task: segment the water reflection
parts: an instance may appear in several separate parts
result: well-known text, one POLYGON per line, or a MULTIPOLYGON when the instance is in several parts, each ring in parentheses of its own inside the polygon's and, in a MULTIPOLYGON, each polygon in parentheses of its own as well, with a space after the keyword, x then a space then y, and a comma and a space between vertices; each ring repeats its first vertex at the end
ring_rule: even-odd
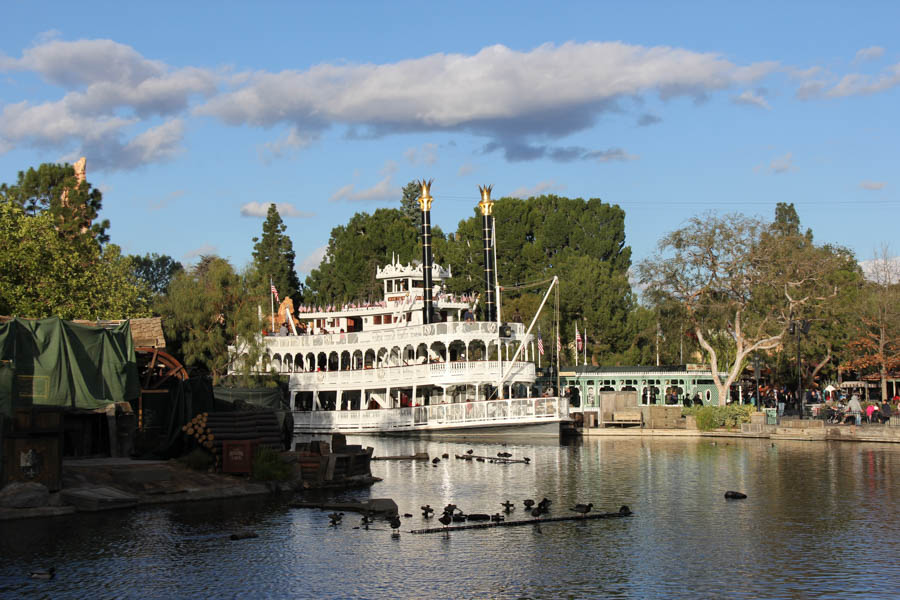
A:
POLYGON ((890 445, 653 438, 589 439, 565 446, 546 440, 468 441, 359 437, 348 442, 376 447, 376 455, 450 454, 435 466, 426 461, 373 462, 373 472, 384 480, 369 489, 315 496, 333 500, 392 498, 413 517, 404 520, 400 540, 392 540, 386 523, 377 523, 368 530, 356 529, 360 517, 348 514, 340 526, 330 527, 324 511, 290 509, 289 498, 264 498, 185 504, 44 520, 0 523, 0 596, 131 597, 499 598, 616 597, 893 597, 899 525, 892 519, 900 452, 890 445), (434 518, 426 520, 418 508, 426 503, 438 509, 451 501, 467 512, 497 513, 506 499, 517 504, 510 518, 524 518, 523 499, 552 498, 551 516, 562 516, 577 502, 593 502, 595 510, 613 511, 625 503, 636 513, 631 518, 453 532, 450 536, 406 534, 411 529, 438 526, 434 518), (533 459, 529 465, 454 460, 469 449, 487 457, 503 451, 533 459), (26 576, 33 567, 56 565, 56 579, 34 582, 26 576), (252 528, 260 537, 232 543, 229 533, 252 528), (731 489, 748 493, 746 501, 726 501, 722 494, 731 489))

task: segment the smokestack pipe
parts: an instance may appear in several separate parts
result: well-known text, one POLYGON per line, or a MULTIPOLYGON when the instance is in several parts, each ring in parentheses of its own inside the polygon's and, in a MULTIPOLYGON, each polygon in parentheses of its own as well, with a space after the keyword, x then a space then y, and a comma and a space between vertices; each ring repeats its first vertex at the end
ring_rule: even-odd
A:
POLYGON ((432 280, 432 265, 433 261, 431 239, 430 211, 433 199, 430 194, 430 188, 433 180, 422 180, 420 184, 421 188, 421 195, 418 199, 422 213, 422 230, 423 258, 423 324, 429 324, 433 323, 432 280))
POLYGON ((493 220, 492 211, 494 203, 490 197, 492 186, 479 186, 482 200, 478 205, 481 210, 483 218, 484 269, 485 277, 485 321, 496 321, 495 284, 493 269, 494 262, 493 253, 493 220))

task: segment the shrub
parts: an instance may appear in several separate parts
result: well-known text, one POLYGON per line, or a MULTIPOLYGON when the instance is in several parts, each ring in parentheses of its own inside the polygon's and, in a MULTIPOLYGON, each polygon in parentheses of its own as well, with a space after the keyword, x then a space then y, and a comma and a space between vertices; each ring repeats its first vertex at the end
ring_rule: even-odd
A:
POLYGON ((194 450, 180 458, 179 461, 190 469, 200 471, 207 471, 214 463, 214 458, 209 452, 201 448, 195 448, 194 450))
POLYGON ((260 447, 257 451, 254 457, 252 467, 252 477, 257 480, 264 481, 286 481, 291 479, 292 475, 292 466, 282 461, 280 453, 268 447, 260 447))
POLYGON ((752 405, 742 405, 731 404, 724 406, 705 406, 684 408, 682 414, 686 416, 691 415, 695 416, 698 429, 702 431, 709 431, 715 429, 724 427, 729 428, 734 428, 745 422, 750 422, 750 415, 753 410, 752 405))

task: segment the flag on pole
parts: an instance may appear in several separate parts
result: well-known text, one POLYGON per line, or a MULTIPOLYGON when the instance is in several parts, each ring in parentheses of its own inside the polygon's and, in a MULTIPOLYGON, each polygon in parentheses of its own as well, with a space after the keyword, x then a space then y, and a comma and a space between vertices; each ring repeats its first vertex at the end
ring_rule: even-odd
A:
POLYGON ((560 353, 562 348, 561 344, 561 340, 559 334, 557 336, 557 354, 559 354, 560 353))
POLYGON ((270 287, 271 291, 275 298, 275 302, 279 302, 279 296, 276 288, 273 283, 270 283, 270 287))
POLYGON ((539 329, 537 339, 537 345, 540 356, 544 355, 544 348, 541 333, 539 329))
POLYGON ((581 352, 582 348, 583 348, 582 343, 582 339, 581 334, 580 334, 576 323, 576 347, 578 352, 581 352))

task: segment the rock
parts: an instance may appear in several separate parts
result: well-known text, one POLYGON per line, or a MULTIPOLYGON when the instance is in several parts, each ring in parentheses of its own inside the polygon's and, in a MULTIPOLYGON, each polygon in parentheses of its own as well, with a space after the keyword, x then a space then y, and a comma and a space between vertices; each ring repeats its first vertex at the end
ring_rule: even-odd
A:
POLYGON ((49 501, 49 490, 45 485, 34 482, 14 482, 5 486, 0 492, 0 507, 7 508, 35 508, 47 506, 49 501))

